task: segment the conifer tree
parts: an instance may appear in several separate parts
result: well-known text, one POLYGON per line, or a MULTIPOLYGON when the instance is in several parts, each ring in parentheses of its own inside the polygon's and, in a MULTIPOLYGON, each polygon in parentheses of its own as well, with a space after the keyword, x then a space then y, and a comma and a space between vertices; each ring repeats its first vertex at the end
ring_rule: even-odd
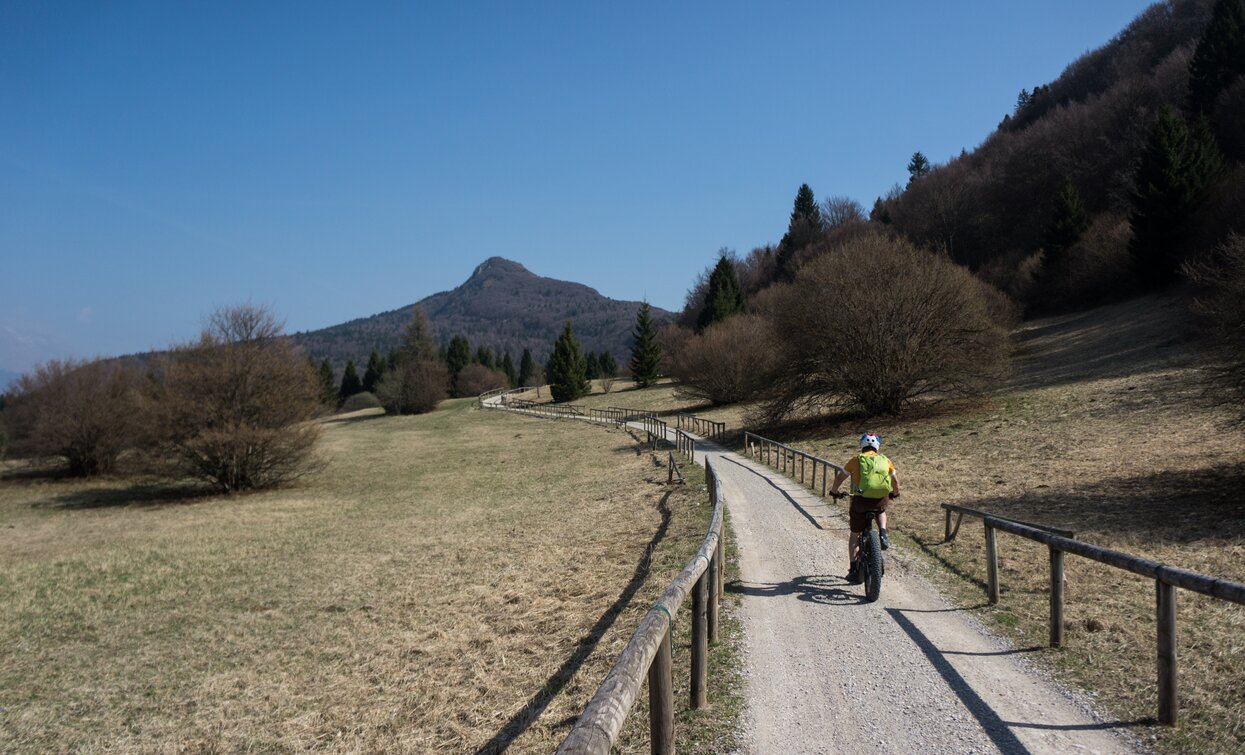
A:
POLYGON ((929 161, 920 151, 916 151, 913 155, 907 167, 910 176, 909 183, 926 175, 930 172, 931 168, 929 161))
POLYGON ((494 369, 494 360, 490 349, 482 345, 477 350, 474 361, 481 365, 490 369, 494 369))
POLYGON ((1070 178, 1066 178, 1056 197, 1053 212, 1044 234, 1044 248, 1046 252, 1048 266, 1053 262, 1057 264, 1061 261, 1065 251, 1078 241, 1089 225, 1089 218, 1081 201, 1080 195, 1070 178))
POLYGON ((452 391, 457 395, 457 383, 459 374, 472 360, 469 344, 466 338, 460 335, 455 335, 448 344, 446 362, 450 377, 452 391))
POLYGON ((606 377, 611 378, 616 376, 618 368, 616 360, 611 352, 607 351, 601 353, 599 359, 599 363, 602 377, 606 377))
POLYGON ((697 321, 697 332, 702 331, 710 325, 725 319, 730 316, 744 311, 745 305, 743 293, 739 283, 734 263, 726 256, 722 255, 710 276, 705 302, 697 321))
POLYGON ((600 377, 600 368, 598 355, 594 352, 588 352, 585 357, 586 363, 586 379, 593 380, 600 377))
POLYGON ((374 393, 376 387, 384 373, 384 364, 381 359, 377 350, 373 349, 370 354, 365 372, 362 381, 362 387, 363 391, 374 393))
POLYGON ((660 347, 657 343, 655 333, 651 322, 650 307, 647 302, 643 302, 638 311, 636 324, 633 333, 633 345, 630 365, 633 378, 638 387, 646 387, 654 383, 659 376, 661 356, 660 347))
POLYGON ((399 363, 406 362, 434 361, 438 359, 439 355, 431 334, 431 329, 421 307, 416 306, 413 310, 411 320, 403 331, 401 343, 396 357, 399 363))
POLYGON ((529 348, 525 348, 521 356, 519 368, 518 379, 519 386, 524 387, 529 387, 533 386, 537 379, 537 368, 529 348))
POLYGON ((327 358, 321 362, 318 372, 320 384, 321 400, 326 405, 332 405, 336 403, 338 392, 334 372, 327 358))
POLYGON ((343 376, 337 396, 339 405, 351 396, 363 391, 362 383, 357 373, 353 360, 348 360, 344 371, 343 376))
POLYGON ((548 367, 548 372, 551 394, 555 402, 572 401, 588 393, 590 388, 586 378, 586 361, 578 341, 574 335, 570 321, 568 319, 561 334, 555 343, 548 367))
POLYGON ((794 254, 815 241, 822 229, 822 217, 811 187, 807 184, 802 184, 799 188, 794 202, 787 232, 779 243, 776 259, 777 270, 780 277, 789 277, 793 274, 792 263, 794 254))
POLYGON ((1211 18, 1199 41, 1189 65, 1188 111, 1193 115, 1208 114, 1212 112, 1218 96, 1240 76, 1245 75, 1245 0, 1217 0, 1212 10, 1211 18))
POLYGON ((510 352, 507 350, 504 354, 501 362, 500 369, 506 375, 510 388, 518 387, 517 380, 517 376, 515 368, 510 352))
POLYGON ((1130 218, 1133 234, 1129 249, 1135 270, 1140 280, 1151 287, 1159 287, 1172 282, 1181 263, 1180 245, 1187 233, 1189 217, 1203 199, 1222 166, 1222 159, 1205 118, 1200 116, 1191 128, 1174 109, 1165 105, 1156 118, 1135 177, 1130 218))

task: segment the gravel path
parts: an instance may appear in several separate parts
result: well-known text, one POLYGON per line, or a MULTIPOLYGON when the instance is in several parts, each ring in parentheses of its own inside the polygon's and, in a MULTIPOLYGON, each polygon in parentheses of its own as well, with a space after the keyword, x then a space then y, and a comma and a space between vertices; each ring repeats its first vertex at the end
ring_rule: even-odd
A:
POLYGON ((744 751, 762 753, 1119 753, 1139 751, 1139 745, 1021 660, 1017 651, 990 634, 909 570, 901 549, 889 550, 881 599, 871 604, 863 602, 863 588, 845 582, 847 517, 802 486, 766 466, 698 440, 697 464, 711 460, 720 478, 739 552, 741 581, 726 588, 741 595, 747 704, 744 720, 744 751))
POLYGON ((727 588, 742 594, 741 620, 745 631, 746 710, 744 743, 748 752, 779 753, 854 752, 1024 753, 1029 752, 1135 753, 1137 744, 1118 735, 1057 686, 1018 660, 1016 653, 940 597, 927 583, 910 573, 898 548, 887 553, 887 571, 880 600, 873 604, 863 603, 863 588, 845 582, 847 521, 839 510, 768 467, 733 453, 710 450, 707 454, 720 477, 739 551, 741 581, 727 588))

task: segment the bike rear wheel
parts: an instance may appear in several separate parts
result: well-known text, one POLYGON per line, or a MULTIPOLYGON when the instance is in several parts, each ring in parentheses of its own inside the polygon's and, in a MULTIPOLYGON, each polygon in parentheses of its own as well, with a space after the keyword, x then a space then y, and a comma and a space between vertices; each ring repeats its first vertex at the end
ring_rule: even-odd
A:
POLYGON ((864 535, 867 541, 863 544, 862 562, 866 602, 875 602, 880 595, 883 572, 883 568, 880 541, 878 532, 870 528, 864 535))

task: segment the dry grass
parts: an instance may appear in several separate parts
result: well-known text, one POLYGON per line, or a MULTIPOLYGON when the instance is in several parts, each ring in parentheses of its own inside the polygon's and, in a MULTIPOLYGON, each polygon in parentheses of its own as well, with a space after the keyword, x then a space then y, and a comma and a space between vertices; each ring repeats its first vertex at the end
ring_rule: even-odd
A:
MULTIPOLYGON (((183 491, 8 476, 0 491, 0 750, 33 751, 86 750, 192 752, 269 750, 474 751, 512 742, 511 752, 547 752, 556 747, 633 630, 641 613, 698 546, 709 518, 703 486, 666 489, 664 471, 623 432, 588 426, 476 411, 460 400, 428 416, 388 418, 348 415, 326 423, 323 448, 329 468, 292 489, 230 498, 185 497, 183 491)), ((720 749, 731 742, 730 674, 717 675, 728 687, 717 717, 700 729, 720 749)))
POLYGON ((903 480, 904 496, 892 513, 891 524, 908 546, 939 566, 929 573, 984 618, 1071 682, 1090 690, 1117 719, 1133 723, 1162 750, 1176 752, 1230 752, 1245 746, 1245 608, 1180 591, 1178 618, 1181 722, 1177 730, 1148 725, 1156 710, 1154 588, 1148 580, 1073 556, 1067 558, 1066 648, 1037 649, 1047 641, 1048 567, 1046 547, 1004 533, 1000 535, 1002 597, 998 607, 983 607, 984 539, 979 520, 967 519, 955 543, 943 545, 943 502, 957 503, 1017 518, 1076 530, 1081 539, 1205 573, 1245 582, 1245 434, 1225 428, 1223 410, 1204 401, 1198 359, 1172 325, 1177 312, 1171 303, 1145 299, 1105 310, 1038 323, 1021 336, 1025 351, 1011 389, 994 399, 948 406, 899 420, 821 419, 772 429, 773 438, 796 438, 796 445, 835 461, 848 458, 861 431, 880 432, 903 480))

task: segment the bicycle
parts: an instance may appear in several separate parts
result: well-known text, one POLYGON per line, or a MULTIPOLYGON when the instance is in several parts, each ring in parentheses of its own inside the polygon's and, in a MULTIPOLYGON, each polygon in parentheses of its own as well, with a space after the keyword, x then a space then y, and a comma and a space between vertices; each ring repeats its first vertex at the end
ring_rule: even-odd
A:
MULTIPOLYGON (((870 511, 865 513, 866 519, 865 529, 860 535, 859 549, 854 568, 865 586, 865 602, 875 602, 879 597, 885 568, 882 553, 879 530, 874 528, 873 524, 880 512, 870 511)), ((842 492, 830 494, 837 499, 847 498, 849 494, 842 492)))

